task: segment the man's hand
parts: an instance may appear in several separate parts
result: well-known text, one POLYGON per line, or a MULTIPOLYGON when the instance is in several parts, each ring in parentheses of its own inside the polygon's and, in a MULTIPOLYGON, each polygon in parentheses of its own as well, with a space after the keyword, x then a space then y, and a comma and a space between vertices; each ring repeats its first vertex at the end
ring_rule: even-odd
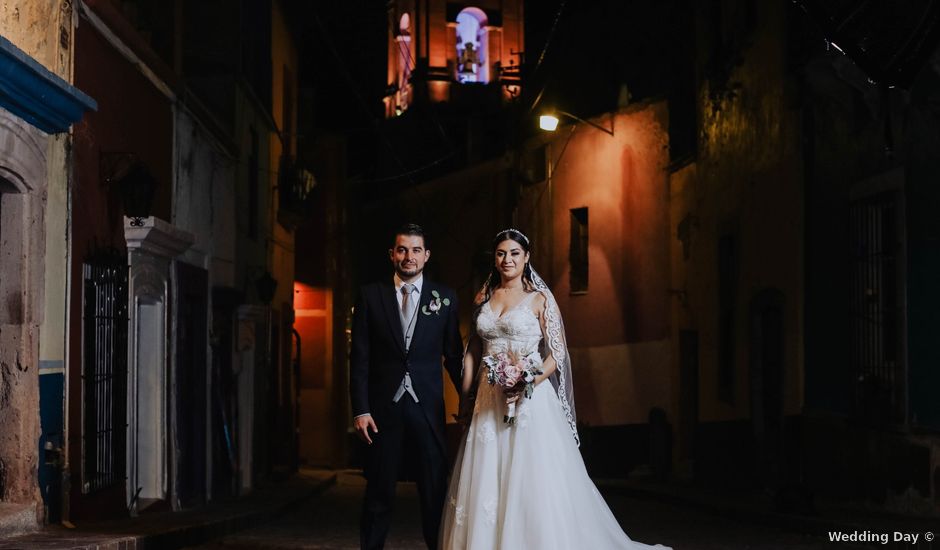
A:
POLYGON ((374 433, 378 433, 378 430, 374 421, 370 414, 357 417, 354 421, 354 427, 360 438, 367 443, 371 445, 372 443, 372 439, 369 434, 369 427, 374 433))
POLYGON ((458 408, 458 414, 452 415, 457 423, 459 425, 463 428, 467 428, 470 424, 472 419, 474 403, 473 398, 465 397, 460 400, 458 408))

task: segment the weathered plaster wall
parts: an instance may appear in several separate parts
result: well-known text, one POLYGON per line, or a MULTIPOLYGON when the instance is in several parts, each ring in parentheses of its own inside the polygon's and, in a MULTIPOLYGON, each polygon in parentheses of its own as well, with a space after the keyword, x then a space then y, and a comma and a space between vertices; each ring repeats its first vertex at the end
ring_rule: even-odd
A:
MULTIPOLYGON (((279 164, 282 154, 295 155, 296 151, 297 118, 297 82, 299 71, 298 54, 279 3, 273 1, 272 32, 272 87, 272 114, 281 134, 270 133, 270 157, 267 178, 272 190, 272 196, 276 198, 271 210, 276 221, 279 204, 278 177, 280 168, 279 164), (285 106, 285 96, 289 97, 290 105, 285 106), (291 80, 285 81, 285 71, 291 80)), ((279 282, 274 303, 276 307, 291 306, 293 299, 294 261, 294 241, 293 228, 287 228, 276 222, 271 224, 272 240, 271 259, 272 271, 279 282)))
POLYGON ((526 188, 521 199, 520 222, 533 238, 535 249, 532 260, 552 288, 561 308, 572 356, 579 422, 595 426, 645 423, 651 407, 674 408, 672 366, 670 362, 668 292, 668 115, 666 103, 636 104, 617 113, 591 119, 599 125, 614 128, 613 137, 585 124, 560 128, 547 146, 551 190, 547 182, 526 188), (571 209, 588 207, 589 259, 589 285, 586 293, 571 293, 569 256, 571 209), (543 218, 550 212, 551 221, 543 218))
POLYGON ((0 2, 0 34, 52 72, 66 80, 71 81, 73 30, 73 0, 11 0, 0 2))
MULTIPOLYGON (((3 256, 0 260, 0 291, 4 294, 0 327, 0 412, 6 427, 0 434, 0 501, 20 503, 36 509, 36 518, 42 521, 42 511, 37 474, 40 427, 39 376, 41 364, 45 373, 61 373, 64 362, 68 195, 69 135, 45 136, 23 122, 4 114, 3 139, 0 166, 21 176, 26 187, 13 195, 8 188, 3 208, 0 235, 3 256), (11 164, 33 162, 29 174, 11 164)), ((0 2, 0 34, 47 69, 67 82, 72 82, 73 4, 70 0, 54 1, 20 1, 0 2)), ((7 174, 0 177, 16 179, 15 175, 7 174)))
POLYGON ((173 208, 173 224, 178 228, 195 235, 195 243, 184 254, 182 259, 187 262, 210 270, 210 286, 236 287, 234 270, 235 252, 234 177, 235 162, 221 147, 216 137, 195 120, 193 113, 181 104, 175 108, 175 146, 173 208))
POLYGON ((75 85, 98 100, 98 111, 87 115, 74 129, 74 177, 72 181, 70 263, 72 290, 69 297, 69 341, 67 347, 69 370, 66 388, 69 396, 67 405, 68 457, 71 488, 70 507, 72 517, 113 514, 126 512, 126 497, 124 484, 86 495, 82 493, 82 370, 83 262, 96 247, 112 246, 122 251, 125 246, 123 208, 118 190, 106 184, 101 163, 103 153, 133 153, 145 162, 157 182, 152 214, 163 220, 170 219, 172 188, 172 113, 169 99, 117 51, 86 19, 76 30, 75 85))
POLYGON ((38 381, 39 359, 39 333, 43 312, 43 258, 45 233, 44 214, 45 209, 47 136, 5 111, 0 110, 0 232, 0 416, 3 420, 3 428, 0 432, 0 502, 13 503, 36 507, 37 517, 41 518, 40 498, 37 477, 39 425, 39 394, 38 381))
POLYGON ((253 282, 260 274, 258 270, 264 268, 267 264, 266 257, 269 244, 264 235, 272 220, 272 197, 267 182, 271 156, 268 148, 269 133, 273 131, 268 121, 256 108, 257 103, 240 87, 235 97, 235 130, 234 134, 237 138, 239 150, 243 152, 242 161, 236 165, 236 221, 239 239, 236 246, 236 280, 238 288, 245 288, 249 295, 248 302, 253 295, 253 282), (251 134, 253 130, 257 136, 258 158, 258 187, 256 197, 250 197, 250 187, 251 169, 249 160, 252 145, 251 134), (251 208, 257 208, 257 218, 258 234, 254 236, 249 234, 251 208))
MULTIPOLYGON (((699 332, 699 421, 707 422, 749 418, 751 403, 749 371, 749 309, 755 296, 764 289, 777 289, 784 294, 784 409, 789 414, 800 412, 802 401, 803 194, 799 113, 788 96, 786 52, 786 5, 758 4, 757 25, 748 35, 748 44, 740 53, 742 62, 733 69, 727 82, 706 78, 701 81, 697 100, 700 132, 697 159, 693 166, 673 174, 670 228, 673 263, 672 283, 688 306, 673 307, 677 329, 691 329, 699 332), (724 235, 733 235, 737 244, 737 267, 734 288, 733 384, 731 400, 719 398, 719 289, 718 240, 724 235), (685 259, 679 232, 688 240, 689 257, 685 259)), ((696 64, 702 68, 715 61, 707 56, 716 49, 704 41, 696 64)), ((715 39, 711 30, 699 28, 699 35, 715 39)), ((710 20, 700 15, 697 20, 700 27, 710 20)))
POLYGON ((40 360, 54 368, 64 367, 65 350, 65 312, 67 287, 66 282, 68 246, 69 196, 69 177, 71 138, 67 133, 49 137, 47 168, 47 193, 45 214, 46 234, 44 257, 44 270, 46 274, 44 288, 44 297, 45 310, 41 329, 40 352, 40 360))

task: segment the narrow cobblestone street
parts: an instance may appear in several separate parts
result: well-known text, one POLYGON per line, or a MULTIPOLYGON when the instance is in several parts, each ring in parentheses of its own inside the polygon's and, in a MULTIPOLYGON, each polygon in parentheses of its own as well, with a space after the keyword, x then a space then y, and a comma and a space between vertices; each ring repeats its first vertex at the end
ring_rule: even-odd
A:
MULTIPOLYGON (((661 543, 679 550, 796 549, 813 550, 862 548, 846 544, 832 543, 820 537, 810 537, 774 529, 740 523, 708 514, 693 508, 659 502, 651 502, 617 494, 609 494, 607 500, 626 531, 634 540, 649 543, 661 543)), ((323 494, 307 501, 293 512, 263 526, 226 537, 197 548, 208 549, 237 549, 258 548, 281 549, 358 549, 357 527, 360 498, 366 482, 355 472, 344 472, 339 475, 336 484, 323 494)), ((420 520, 416 491, 412 484, 401 483, 399 487, 395 517, 386 549, 423 549, 420 532, 420 520)))

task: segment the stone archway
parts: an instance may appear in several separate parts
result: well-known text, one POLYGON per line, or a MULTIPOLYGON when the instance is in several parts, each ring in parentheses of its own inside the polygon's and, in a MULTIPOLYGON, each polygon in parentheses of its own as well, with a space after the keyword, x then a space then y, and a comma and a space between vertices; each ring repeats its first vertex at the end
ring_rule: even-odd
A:
POLYGON ((21 508, 28 512, 41 510, 41 500, 37 478, 39 437, 40 433, 38 376, 39 356, 39 328, 42 318, 44 283, 45 209, 47 136, 7 111, 0 109, 0 416, 5 424, 0 433, 0 504, 14 511, 0 514, 0 530, 5 526, 4 515, 37 520, 37 513, 19 514, 16 509, 21 508))
POLYGON ((457 14, 455 31, 456 53, 456 65, 457 81, 462 83, 466 82, 485 83, 490 81, 489 61, 488 18, 482 9, 475 7, 466 7, 457 14))

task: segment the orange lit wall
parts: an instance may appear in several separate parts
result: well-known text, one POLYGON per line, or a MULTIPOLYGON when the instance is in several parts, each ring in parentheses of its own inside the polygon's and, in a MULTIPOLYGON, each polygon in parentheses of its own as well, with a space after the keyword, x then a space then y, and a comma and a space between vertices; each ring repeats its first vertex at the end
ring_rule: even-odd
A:
POLYGON ((527 189, 519 224, 535 233, 534 266, 543 271, 556 296, 564 319, 573 363, 578 419, 592 425, 645 424, 650 408, 659 406, 671 412, 674 403, 672 366, 670 360, 669 303, 668 112, 665 102, 636 104, 620 111, 592 119, 596 124, 609 128, 613 119, 614 136, 580 122, 575 128, 561 126, 547 144, 546 155, 551 180, 527 189), (571 294, 569 254, 572 209, 588 207, 589 227, 589 283, 587 293, 571 294))
MULTIPOLYGON (((554 201, 553 210, 555 243, 553 265, 560 305, 566 312, 568 337, 579 346, 598 346, 663 339, 668 336, 668 308, 667 293, 669 269, 668 256, 668 155, 667 116, 665 103, 615 115, 615 136, 610 136, 585 124, 579 125, 560 161, 554 169, 554 201), (589 291, 584 295, 570 294, 568 258, 571 208, 589 207, 589 291)), ((596 122, 609 127, 610 117, 599 117, 596 122)), ((556 157, 561 149, 553 144, 552 153, 556 157)), ((558 132, 564 138, 568 129, 558 132)))
MULTIPOLYGON (((286 14, 282 10, 279 2, 273 2, 272 7, 272 116, 278 128, 297 128, 297 76, 299 72, 298 51, 289 30, 286 14), (292 109, 285 113, 284 95, 291 97, 292 109), (285 73, 291 74, 290 80, 285 80, 285 73), (292 119, 289 125, 286 117, 292 119)), ((272 235, 269 259, 273 276, 279 283, 272 306, 289 313, 291 299, 290 292, 290 282, 294 280, 294 233, 279 223, 272 223, 272 235)), ((271 131, 269 135, 269 148, 270 152, 268 174, 273 200, 271 207, 272 218, 277 220, 277 211, 280 207, 277 193, 278 185, 278 173, 282 154, 294 155, 296 143, 296 130, 287 139, 286 144, 282 140, 283 136, 271 131)))
POLYGON ((328 289, 312 287, 301 283, 294 283, 295 330, 300 334, 301 342, 300 385, 300 459, 302 464, 315 465, 329 464, 331 455, 330 422, 332 375, 332 333, 331 318, 332 294, 328 289))

